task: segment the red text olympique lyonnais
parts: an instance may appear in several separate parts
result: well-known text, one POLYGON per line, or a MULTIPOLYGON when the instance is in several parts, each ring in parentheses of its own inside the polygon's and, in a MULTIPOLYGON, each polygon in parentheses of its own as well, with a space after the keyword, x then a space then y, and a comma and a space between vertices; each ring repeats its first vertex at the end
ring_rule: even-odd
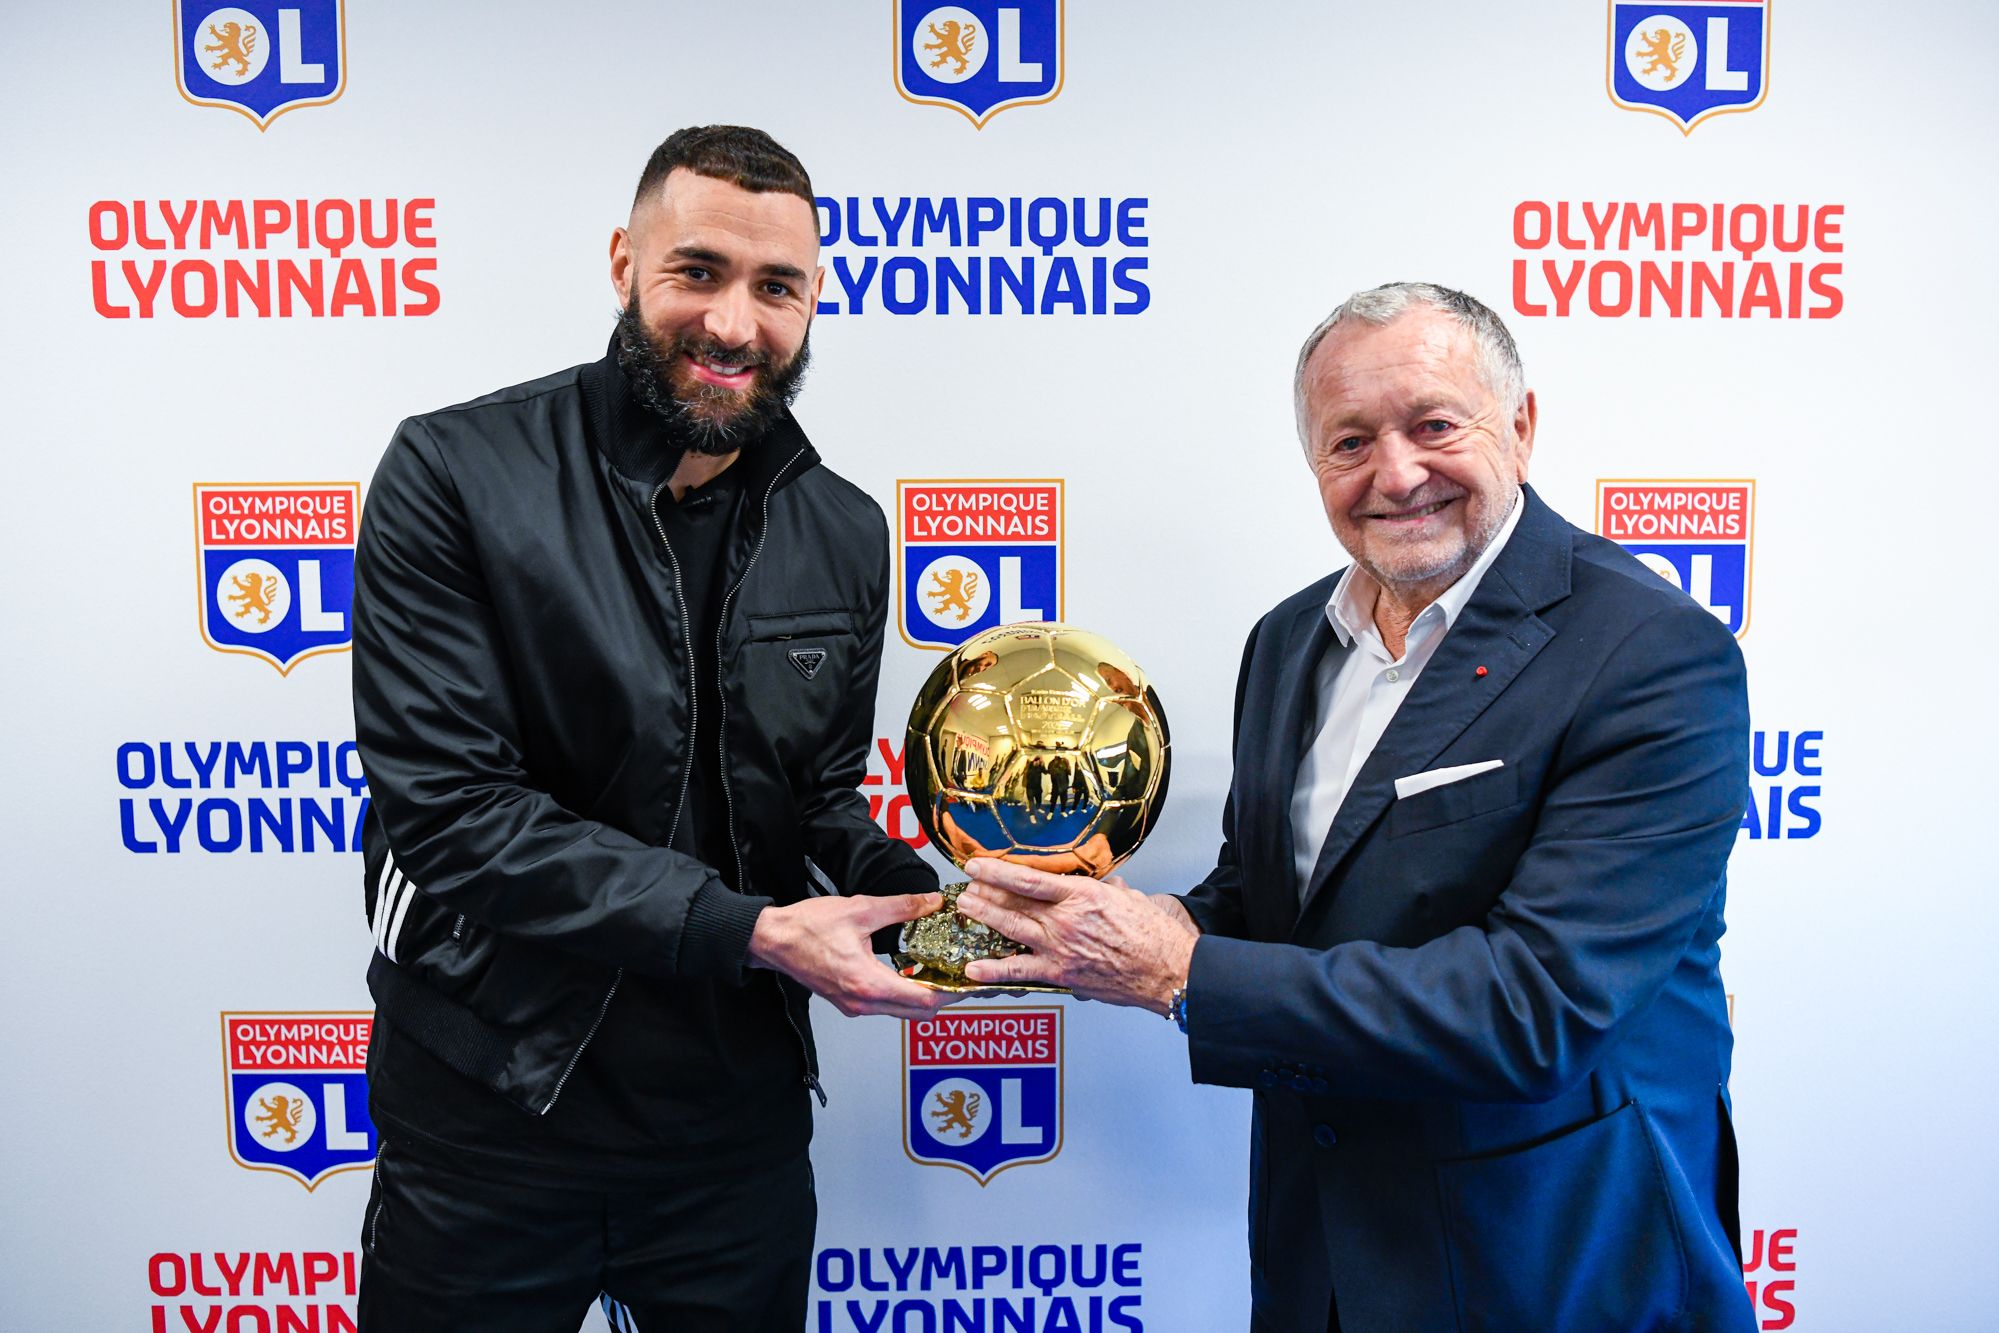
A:
POLYGON ((1744 1238, 1744 1262, 1745 1286, 1761 1330, 1781 1330, 1790 1328, 1796 1319, 1797 1258, 1795 1253, 1798 1237, 1796 1227, 1767 1230, 1757 1229, 1744 1238))
POLYGON ((149 1312, 151 1333, 218 1333, 222 1330, 313 1330, 317 1333, 355 1333, 357 1324, 352 1305, 358 1291, 358 1257, 352 1252, 162 1252, 151 1255, 147 1263, 148 1284, 154 1300, 149 1312))
POLYGON ((371 1016, 311 1018, 287 1015, 269 1018, 235 1017, 228 1022, 231 1068, 238 1072, 295 1070, 299 1071, 364 1070, 372 1026, 371 1016))
POLYGON ((1523 254, 1512 262, 1512 301, 1515 312, 1530 317, 1593 315, 1600 317, 1829 319, 1840 315, 1845 299, 1837 283, 1843 263, 1824 257, 1843 254, 1844 205, 1528 201, 1515 206, 1512 241, 1523 254), (1566 257, 1560 251, 1583 252, 1583 257, 1566 257))
POLYGON ((119 257, 91 261, 93 307, 104 318, 209 317, 381 317, 430 315, 440 307, 441 295, 433 281, 437 259, 390 252, 436 249, 432 199, 98 200, 88 207, 88 237, 94 249, 119 257))
POLYGON ((868 802, 869 816, 892 837, 918 850, 929 844, 929 838, 916 818, 911 799, 905 792, 906 751, 904 747, 888 737, 876 737, 874 758, 881 759, 884 771, 877 772, 872 764, 860 783, 868 802))
POLYGON ((958 483, 943 485, 909 485, 903 490, 903 535, 906 542, 1051 540, 1058 538, 1057 486, 1050 484, 984 484, 958 483))
POLYGON ((1601 490, 1600 534, 1614 541, 1661 540, 1744 540, 1747 532, 1747 488, 1743 486, 1708 486, 1653 483, 1622 485, 1605 483, 1601 490))
POLYGON ((355 542, 355 493, 352 487, 279 489, 264 487, 241 490, 203 488, 199 501, 203 543, 208 546, 351 545, 355 542))
POLYGON ((1057 1017, 1053 1012, 998 1012, 945 1013, 910 1023, 908 1059, 911 1066, 959 1065, 989 1063, 1052 1063, 1058 1058, 1057 1017))

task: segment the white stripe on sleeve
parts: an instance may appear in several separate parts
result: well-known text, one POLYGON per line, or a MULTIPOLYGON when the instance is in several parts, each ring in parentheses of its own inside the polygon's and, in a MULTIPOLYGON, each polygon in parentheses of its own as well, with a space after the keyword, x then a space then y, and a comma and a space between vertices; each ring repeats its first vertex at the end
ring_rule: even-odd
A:
POLYGON ((388 933, 385 953, 391 962, 398 961, 396 951, 409 909, 417 894, 416 886, 405 878, 403 894, 388 933))

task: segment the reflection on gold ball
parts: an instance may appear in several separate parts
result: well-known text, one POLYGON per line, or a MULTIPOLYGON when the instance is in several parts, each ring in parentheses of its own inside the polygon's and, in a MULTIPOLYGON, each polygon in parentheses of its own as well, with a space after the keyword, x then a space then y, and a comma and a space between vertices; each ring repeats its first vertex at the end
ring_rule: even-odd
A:
POLYGON ((938 665, 917 695, 908 726, 906 785, 918 819, 938 847, 959 866, 976 855, 994 855, 1051 872, 1103 876, 1137 850, 1163 804, 1170 765, 1168 729, 1157 696, 1139 667, 1106 638, 1059 623, 1025 623, 994 628, 967 641, 938 665))

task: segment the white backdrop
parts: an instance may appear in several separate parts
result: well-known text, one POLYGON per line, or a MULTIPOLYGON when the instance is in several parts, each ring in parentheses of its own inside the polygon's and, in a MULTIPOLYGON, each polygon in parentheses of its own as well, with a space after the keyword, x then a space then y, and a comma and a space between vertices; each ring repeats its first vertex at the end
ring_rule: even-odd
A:
MULTIPOLYGON (((1131 224, 1107 243, 861 244, 843 227, 824 257, 856 280, 878 260, 860 309, 833 273, 800 416, 831 465, 871 492, 895 520, 897 480, 913 478, 1062 479, 1064 599, 1054 612, 1114 637, 1153 673, 1173 722, 1176 770, 1163 829, 1128 867, 1133 882, 1186 886, 1207 869, 1226 781, 1231 688, 1243 636, 1263 607, 1342 562, 1296 452, 1287 377, 1298 340, 1341 296, 1387 279, 1419 277, 1464 287, 1508 317, 1540 393, 1534 483, 1560 512, 1594 525, 1598 481, 1754 480, 1751 692, 1783 810, 1733 860, 1725 966, 1737 1035, 1734 1098, 1764 1328, 1964 1330, 1991 1326, 1994 875, 1977 835, 1994 711, 1977 682, 1994 636, 1975 600, 1998 481, 1984 417, 1995 348, 1987 92, 1999 17, 1966 0, 1897 12, 1845 1, 1631 6, 1683 25, 1705 58, 1767 94, 1752 109, 1681 125, 1617 105, 1600 4, 1208 6, 1023 0, 1016 77, 1037 34, 1061 33, 1038 83, 984 123, 898 85, 901 18, 892 3, 466 7, 302 0, 241 7, 266 30, 262 72, 223 92, 287 109, 264 126, 180 91, 181 19, 171 0, 92 8, 8 5, 4 69, 9 452, 19 482, 4 524, 9 924, 0 961, 11 1018, 0 1328, 345 1328, 371 1143, 352 1076, 319 1062, 289 1079, 319 1109, 302 1148, 259 1150, 225 1078, 224 1014, 326 1015, 368 1009, 358 856, 325 833, 230 846, 231 820, 353 823, 334 748, 351 738, 348 657, 337 650, 295 662, 215 652, 203 632, 216 613, 193 560, 195 484, 366 483, 396 421, 601 354, 613 309, 605 251, 647 152, 673 127, 721 120, 769 129, 841 211, 903 201, 1104 200, 1131 224), (238 233, 202 238, 199 204, 285 200, 332 225, 365 201, 384 245, 354 240, 337 257, 294 227, 247 251, 238 233), (945 266, 1037 260, 1042 299, 1066 257, 1085 295, 1037 314, 937 302, 945 266), (205 312, 212 275, 297 264, 323 288, 205 312), (1767 17, 1767 65, 1717 63, 1709 18, 1767 17), (381 233, 384 201, 423 201, 416 236, 381 233), (199 769, 230 742, 273 772, 199 769), (1614 314, 1629 281, 1686 284, 1614 314), (1091 290, 1096 258, 1142 289, 1091 290)), ((832 1105, 818 1117, 820 1329, 1241 1327, 1248 1095, 1187 1084, 1183 1042, 1159 1020, 1062 1004, 1064 1109, 1060 1153, 982 1183, 904 1151, 902 1028, 818 1018, 832 1105)), ((899 749, 905 705, 937 655, 892 633, 877 730, 899 749)))

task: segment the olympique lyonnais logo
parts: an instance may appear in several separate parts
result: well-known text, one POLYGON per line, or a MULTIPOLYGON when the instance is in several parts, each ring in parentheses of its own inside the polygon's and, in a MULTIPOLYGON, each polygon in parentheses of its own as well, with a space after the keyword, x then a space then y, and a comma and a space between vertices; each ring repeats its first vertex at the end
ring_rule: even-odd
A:
POLYGON ((1769 0, 1707 0, 1703 3, 1658 3, 1654 0, 1610 0, 1607 85, 1612 102, 1623 108, 1660 115, 1678 124, 1685 135, 1708 116, 1752 110, 1762 102, 1769 82, 1769 0))
POLYGON ((1004 109, 1052 101, 1063 84, 1064 28, 1063 0, 1029 0, 1005 5, 983 0, 969 0, 963 5, 932 6, 927 0, 894 0, 894 71, 897 90, 911 102, 955 108, 978 128, 1004 109))
POLYGON ((202 0, 176 0, 177 80, 182 97, 195 105, 224 107, 245 115, 262 130, 290 108, 328 104, 342 95, 345 78, 344 0, 298 0, 282 5, 264 0, 245 0, 239 5, 213 7, 202 0))
POLYGON ((1844 310, 1845 204, 1677 201, 1529 199, 1520 202, 1513 211, 1512 306, 1517 313, 1531 317, 1803 319, 1836 319, 1844 310))
POLYGON ((301 1012, 293 1013, 222 1013, 222 1024, 230 1154, 246 1169, 281 1172, 299 1181, 309 1191, 334 1173, 368 1167, 377 1153, 378 1135, 368 1115, 365 1064, 373 1017, 367 1012, 301 1012))
POLYGON ((1024 621, 1061 620, 1062 612, 1063 481, 906 480, 898 482, 899 538, 902 549, 901 634, 912 646, 951 649, 987 628, 1024 621))
POLYGON ((196 483, 194 487, 200 623, 204 639, 216 650, 264 658, 284 675, 306 657, 351 648, 351 606, 360 493, 358 482, 337 483, 196 483))
POLYGON ((1741 639, 1749 625, 1755 488, 1754 480, 1598 480, 1597 532, 1624 547, 1647 566, 1693 598, 1741 639))
POLYGON ((1061 1008, 952 1009, 905 1025, 905 1151, 921 1164, 956 1167, 974 1176, 982 1186, 1007 1167, 1047 1161, 1059 1153, 1063 1132, 1061 1008))
POLYGON ((308 1250, 207 1250, 157 1250, 146 1259, 146 1281, 151 1295, 149 1333, 273 1331, 277 1333, 355 1333, 360 1258, 354 1251, 308 1250))

